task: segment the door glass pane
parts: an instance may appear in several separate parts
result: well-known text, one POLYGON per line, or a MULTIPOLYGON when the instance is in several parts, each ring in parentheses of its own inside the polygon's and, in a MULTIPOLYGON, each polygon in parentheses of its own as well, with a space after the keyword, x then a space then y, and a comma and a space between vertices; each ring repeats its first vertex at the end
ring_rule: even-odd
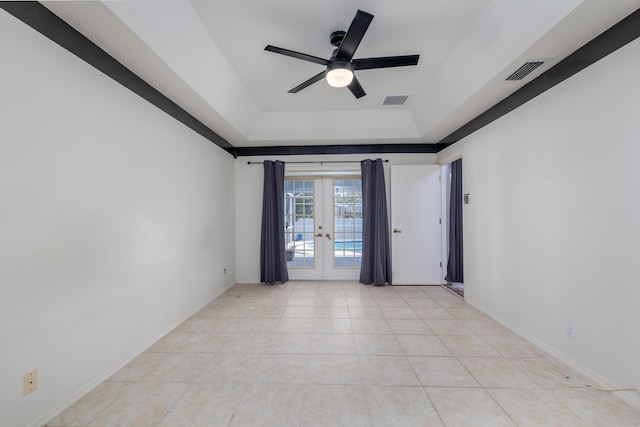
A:
POLYGON ((285 205, 284 209, 285 215, 285 225, 286 259, 288 268, 313 268, 315 265, 314 248, 315 210, 315 202, 314 181, 301 179, 285 179, 285 205))
POLYGON ((334 230, 334 244, 333 257, 334 267, 339 268, 360 268, 362 253, 362 188, 360 179, 333 179, 334 230))

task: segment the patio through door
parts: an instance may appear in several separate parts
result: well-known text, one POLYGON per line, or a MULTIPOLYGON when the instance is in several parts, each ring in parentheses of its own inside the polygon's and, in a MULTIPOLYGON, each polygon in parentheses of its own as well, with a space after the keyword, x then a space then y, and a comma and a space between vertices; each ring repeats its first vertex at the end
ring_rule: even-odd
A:
POLYGON ((333 177, 285 177, 285 227, 286 257, 290 280, 359 280, 362 249, 362 189, 360 176, 353 176, 333 177))

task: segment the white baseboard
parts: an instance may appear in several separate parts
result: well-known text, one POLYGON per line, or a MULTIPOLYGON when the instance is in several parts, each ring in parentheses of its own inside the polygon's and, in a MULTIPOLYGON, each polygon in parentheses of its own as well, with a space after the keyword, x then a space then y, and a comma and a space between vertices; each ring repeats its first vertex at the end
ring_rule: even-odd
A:
MULTIPOLYGON (((571 369, 582 375, 590 380, 599 387, 613 390, 623 388, 612 383, 593 371, 561 352, 502 318, 479 304, 466 300, 466 302, 489 316, 509 329, 526 339, 530 342, 566 365, 571 369)), ((640 410, 640 394, 629 391, 619 391, 614 394, 633 407, 640 410)))
POLYGON ((139 347, 109 369, 96 377, 85 386, 71 395, 62 402, 52 409, 48 411, 27 426, 30 427, 40 427, 44 426, 60 414, 66 409, 83 397, 96 387, 105 381, 161 339, 218 297, 234 285, 232 284, 226 288, 189 314, 176 321, 162 332, 139 347))

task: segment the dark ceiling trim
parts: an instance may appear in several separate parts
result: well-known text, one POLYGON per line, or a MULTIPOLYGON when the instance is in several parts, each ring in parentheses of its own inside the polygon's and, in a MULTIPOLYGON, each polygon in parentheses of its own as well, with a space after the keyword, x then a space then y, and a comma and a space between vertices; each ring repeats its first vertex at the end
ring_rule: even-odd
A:
POLYGON ((524 104, 558 84, 632 41, 640 37, 640 8, 598 36, 542 74, 506 98, 473 119, 437 143, 439 151, 471 134, 524 104))
POLYGON ((239 147, 235 148, 234 155, 239 156, 306 155, 339 154, 367 154, 400 153, 437 153, 438 147, 434 144, 355 144, 353 145, 312 145, 290 146, 271 146, 239 147))
POLYGON ((12 15, 119 83, 168 114, 205 138, 232 154, 233 147, 230 143, 139 77, 41 4, 37 2, 23 2, 1 1, 0 7, 12 15))

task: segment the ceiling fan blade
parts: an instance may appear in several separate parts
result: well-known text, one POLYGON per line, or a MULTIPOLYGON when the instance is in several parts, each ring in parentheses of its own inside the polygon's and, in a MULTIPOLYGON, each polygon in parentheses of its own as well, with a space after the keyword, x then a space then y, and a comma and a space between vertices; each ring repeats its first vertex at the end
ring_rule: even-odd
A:
POLYGON ((310 55, 290 50, 277 47, 270 45, 265 46, 265 50, 280 54, 291 57, 315 63, 322 65, 326 65, 330 64, 330 61, 325 59, 310 55))
POLYGON ((355 74, 352 81, 348 86, 348 88, 356 98, 360 98, 366 95, 366 93, 355 76, 355 74))
POLYGON ((323 71, 309 79, 292 89, 287 92, 290 93, 296 93, 305 88, 321 80, 325 77, 325 72, 323 71))
POLYGON ((358 10, 337 52, 336 58, 341 61, 350 61, 354 54, 370 24, 374 16, 364 11, 358 10))
POLYGON ((380 68, 384 68, 417 65, 419 59, 419 55, 407 55, 405 56, 382 57, 372 58, 356 59, 352 60, 352 63, 354 70, 360 70, 380 68))

